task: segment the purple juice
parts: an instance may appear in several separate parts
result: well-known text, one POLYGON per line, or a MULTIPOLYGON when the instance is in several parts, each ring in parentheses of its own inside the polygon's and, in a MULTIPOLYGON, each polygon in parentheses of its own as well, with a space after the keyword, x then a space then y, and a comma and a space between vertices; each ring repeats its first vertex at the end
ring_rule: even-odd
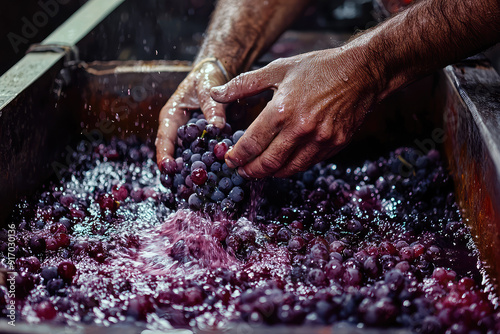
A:
MULTIPOLYGON (((415 158, 416 151, 410 148, 399 148, 371 161, 360 163, 322 163, 289 179, 272 179, 244 185, 210 155, 205 155, 205 167, 214 165, 215 177, 227 177, 232 181, 221 186, 224 199, 213 195, 220 185, 214 182, 206 189, 186 181, 188 166, 165 166, 171 174, 180 173, 177 188, 164 179, 153 160, 154 148, 131 138, 124 141, 115 139, 95 147, 91 155, 79 157, 62 180, 51 180, 37 193, 17 204, 8 222, 16 226, 15 270, 16 274, 16 310, 19 320, 31 323, 46 322, 58 324, 95 324, 109 326, 118 323, 165 329, 176 327, 223 328, 231 323, 305 325, 327 325, 343 322, 370 327, 405 328, 423 333, 467 332, 492 333, 499 330, 498 302, 483 282, 469 234, 454 199, 452 183, 441 161, 424 156, 415 158), (235 186, 247 192, 243 202, 233 193, 232 208, 224 201, 235 186), (413 165, 414 172, 404 176, 399 173, 402 158, 413 165), (192 209, 188 197, 195 193, 201 201, 192 209)), ((5 306, 11 301, 5 286, 0 286, 1 317, 7 316, 5 306)), ((1 256, 7 258, 8 230, 0 231, 1 256)), ((204 133, 190 126, 189 139, 193 142, 204 133)), ((204 149, 198 140, 192 148, 197 151, 216 146, 207 141, 204 149)), ((219 140, 233 140, 228 130, 219 140)), ((221 134, 208 128, 215 138, 221 134)))

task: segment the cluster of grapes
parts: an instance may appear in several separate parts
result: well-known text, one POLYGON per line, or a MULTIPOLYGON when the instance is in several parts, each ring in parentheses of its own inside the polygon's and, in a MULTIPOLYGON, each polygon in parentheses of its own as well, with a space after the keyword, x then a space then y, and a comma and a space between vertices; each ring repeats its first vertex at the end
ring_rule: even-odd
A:
POLYGON ((244 180, 235 170, 228 167, 224 160, 225 154, 239 139, 245 131, 239 130, 233 133, 231 127, 227 122, 222 130, 208 123, 202 114, 194 112, 193 117, 187 124, 180 127, 177 131, 179 146, 176 150, 175 160, 165 160, 159 165, 162 173, 161 182, 165 187, 174 189, 179 199, 186 200, 191 209, 200 210, 207 203, 216 203, 220 205, 223 211, 230 213, 237 211, 243 203, 247 193, 244 180))
MULTIPOLYGON (((199 116, 178 130, 182 142, 176 153, 177 162, 163 165, 161 174, 153 160, 154 148, 131 138, 96 144, 90 154, 76 154, 64 180, 50 182, 38 193, 18 204, 9 221, 16 224, 16 299, 17 315, 28 322, 35 315, 42 320, 64 323, 78 319, 82 322, 104 325, 145 321, 167 329, 169 325, 213 328, 221 323, 244 321, 254 324, 328 324, 347 322, 354 326, 403 327, 422 333, 494 333, 499 331, 500 314, 489 299, 476 266, 478 259, 467 247, 471 239, 454 199, 452 184, 436 150, 420 157, 412 148, 400 148, 376 159, 357 163, 321 163, 291 178, 265 180, 252 217, 236 219, 223 215, 211 217, 198 211, 212 205, 223 206, 224 199, 238 205, 249 204, 246 196, 237 202, 230 193, 237 187, 247 191, 223 164, 223 154, 242 135, 227 128, 221 131, 214 129, 199 116), (219 184, 225 178, 232 181, 232 189, 219 184), (209 172, 219 178, 218 182, 209 182, 209 172), (212 199, 217 189, 225 197, 212 199), (203 204, 188 199, 195 194, 203 204), (214 161, 208 161, 209 152, 214 155, 214 161), (411 172, 401 174, 402 166, 411 172), (198 153, 201 160, 190 158, 198 153)), ((6 286, 0 286, 0 309, 3 317, 10 300, 6 286)), ((7 230, 0 230, 1 257, 7 257, 7 230)))

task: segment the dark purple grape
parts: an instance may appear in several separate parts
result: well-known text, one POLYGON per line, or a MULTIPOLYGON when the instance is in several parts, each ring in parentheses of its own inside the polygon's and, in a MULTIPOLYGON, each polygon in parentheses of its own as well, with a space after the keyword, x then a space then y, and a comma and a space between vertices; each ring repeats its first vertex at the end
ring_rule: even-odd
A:
POLYGON ((175 174, 175 173, 177 169, 177 164, 175 160, 167 159, 165 159, 161 161, 160 166, 160 171, 164 174, 171 175, 175 174))
POLYGON ((185 135, 184 136, 184 140, 185 140, 190 143, 194 141, 197 137, 201 135, 201 132, 197 125, 193 123, 186 125, 185 135))
POLYGON ((205 129, 206 130, 209 137, 214 138, 215 138, 220 135, 220 129, 215 126, 212 124, 208 124, 205 129))
POLYGON ((174 177, 170 176, 171 175, 166 175, 162 174, 161 176, 160 174, 160 181, 163 186, 167 188, 171 188, 173 185, 173 183, 174 177))
POLYGON ((173 183, 173 187, 175 188, 179 188, 179 186, 184 184, 184 177, 182 175, 178 174, 177 173, 174 177, 173 183))
POLYGON ((58 274, 57 267, 56 267, 50 266, 52 267, 46 267, 41 270, 41 273, 40 275, 44 280, 46 284, 49 280, 54 279, 58 277, 58 274))
POLYGON ((235 186, 237 187, 233 187, 229 193, 228 196, 233 202, 237 203, 241 202, 244 198, 244 193, 243 188, 235 186))
POLYGON ((218 202, 222 201, 225 197, 225 194, 217 188, 212 192, 211 198, 214 202, 218 202))
POLYGON ((231 179, 227 177, 223 177, 219 182, 218 186, 219 190, 225 193, 229 193, 233 186, 231 179))
POLYGON ((294 252, 297 252, 304 249, 306 245, 306 243, 304 239, 302 237, 298 236, 293 236, 289 241, 288 245, 288 249, 289 249, 294 252))
POLYGON ((192 143, 190 147, 192 152, 194 153, 203 154, 203 153, 205 150, 206 144, 206 140, 203 138, 196 138, 192 143))
POLYGON ((185 139, 187 126, 185 125, 183 125, 179 127, 177 131, 177 135, 179 139, 183 140, 185 139))
POLYGON ((34 254, 38 254, 44 252, 46 248, 46 243, 45 239, 41 236, 38 236, 36 235, 30 238, 29 245, 33 253, 34 254))
POLYGON ((232 183, 236 186, 242 186, 245 182, 245 180, 236 172, 231 175, 231 179, 232 183))
POLYGON ((235 145, 242 136, 243 136, 244 132, 243 130, 238 130, 234 132, 233 136, 233 140, 232 140, 235 145))
POLYGON ((201 209, 201 208, 203 204, 203 200, 196 194, 191 194, 189 197, 188 202, 191 209, 197 210, 201 209))
POLYGON ((222 168, 222 164, 221 163, 216 161, 217 162, 215 162, 210 166, 210 170, 215 173, 217 173, 221 172, 222 168))
POLYGON ((207 125, 208 125, 208 122, 204 119, 198 119, 195 124, 197 125, 200 131, 204 131, 205 130, 207 125))
POLYGON ((202 154, 201 161, 208 167, 209 167, 214 163, 216 159, 215 155, 211 152, 208 152, 208 151, 202 154))
POLYGON ((64 288, 65 284, 63 279, 56 278, 52 278, 54 279, 51 279, 46 282, 46 287, 49 294, 50 295, 52 296, 57 295, 60 290, 64 288))
POLYGON ((192 163, 200 161, 201 163, 201 154, 199 153, 193 153, 191 157, 189 162, 192 163))
POLYGON ((308 277, 308 281, 312 284, 316 286, 320 286, 324 285, 325 281, 325 276, 322 270, 320 269, 313 269, 309 272, 308 277))
POLYGON ((184 162, 190 162, 191 160, 191 156, 192 158, 193 152, 190 150, 192 149, 187 149, 182 152, 182 158, 184 162))
POLYGON ((229 168, 227 164, 225 163, 223 163, 221 169, 223 174, 224 174, 229 177, 231 177, 233 175, 234 171, 234 169, 229 168))
POLYGON ((192 163, 191 168, 191 172, 192 172, 197 169, 202 169, 206 171, 207 170, 207 166, 201 161, 196 161, 192 163))

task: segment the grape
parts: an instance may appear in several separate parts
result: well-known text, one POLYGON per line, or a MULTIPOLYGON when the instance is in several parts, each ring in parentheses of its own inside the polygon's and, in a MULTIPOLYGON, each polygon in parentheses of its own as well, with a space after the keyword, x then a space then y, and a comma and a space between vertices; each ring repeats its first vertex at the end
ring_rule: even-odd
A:
POLYGON ((56 310, 50 301, 43 301, 36 305, 35 311, 37 316, 42 320, 51 320, 55 318, 57 314, 56 310))
POLYGON ((244 184, 245 182, 245 180, 236 172, 231 175, 231 179, 232 183, 236 186, 240 186, 244 184))
POLYGON ((70 261, 65 261, 60 263, 57 270, 59 275, 63 280, 67 282, 71 282, 73 278, 76 274, 77 270, 74 264, 70 261))
POLYGON ((30 238, 29 245, 33 253, 36 254, 42 253, 46 248, 46 243, 44 238, 40 236, 36 236, 36 235, 30 238))
POLYGON ((212 124, 208 124, 205 129, 207 132, 208 136, 214 138, 220 135, 220 129, 215 126, 212 124))
POLYGON ((58 272, 57 267, 47 267, 43 268, 40 275, 44 280, 47 283, 49 280, 54 279, 58 277, 58 272))
POLYGON ((211 196, 211 198, 214 202, 218 202, 222 201, 225 197, 225 194, 221 191, 219 189, 215 189, 211 196))
POLYGON ((199 210, 203 204, 203 202, 199 195, 195 194, 190 194, 188 202, 190 207, 195 210, 199 210))
POLYGON ((57 295, 60 290, 64 288, 64 280, 62 279, 55 278, 47 281, 46 286, 49 295, 57 295))
POLYGON ((199 128, 196 124, 192 123, 188 124, 187 124, 185 132, 184 138, 187 142, 191 142, 195 140, 197 137, 201 135, 201 132, 199 128))
POLYGON ((185 125, 183 125, 179 127, 177 131, 177 135, 179 139, 183 140, 185 139, 186 131, 187 126, 185 125))
MULTIPOLYGON (((200 154, 200 155, 204 152, 206 144, 206 140, 203 138, 197 138, 192 142, 191 147, 191 151, 195 154, 200 154)), ((201 160, 201 157, 200 158, 201 160)))
POLYGON ((192 149, 187 149, 182 152, 182 158, 184 162, 188 162, 191 161, 191 156, 192 158, 193 152, 190 150, 192 149))
POLYGON ((203 162, 198 160, 198 161, 193 162, 191 166, 191 172, 192 172, 197 169, 202 169, 206 171, 207 169, 206 165, 203 162))
POLYGON ((176 162, 174 160, 168 159, 166 159, 161 162, 160 167, 161 172, 168 175, 172 175, 176 172, 177 166, 176 162))
POLYGON ((244 192, 242 188, 237 186, 233 188, 232 188, 228 195, 228 196, 233 202, 238 203, 242 201, 244 197, 244 192))
POLYGON ((191 178, 194 184, 198 185, 202 185, 203 184, 207 181, 208 177, 206 170, 200 167, 193 170, 191 174, 191 178))
POLYGON ((237 130, 239 131, 235 131, 233 135, 233 141, 235 145, 242 136, 243 136, 244 132, 243 130, 237 130))
POLYGON ((217 162, 215 162, 211 165, 210 170, 215 173, 221 172, 222 165, 221 163, 216 161, 217 162))
POLYGON ((192 154, 189 160, 191 163, 200 162, 201 162, 201 154, 199 153, 196 153, 192 154))
POLYGON ((204 153, 203 154, 201 159, 205 165, 209 167, 210 166, 214 163, 216 159, 215 155, 211 152, 208 152, 208 151, 204 153))
POLYGON ((229 168, 227 164, 225 163, 223 163, 221 168, 224 175, 231 177, 233 175, 234 171, 234 169, 229 168))
MULTIPOLYGON (((169 164, 161 162, 158 169, 153 160, 154 148, 135 139, 105 141, 92 144, 92 151, 82 144, 77 146, 91 153, 71 156, 74 160, 62 181, 50 181, 38 192, 17 204, 9 219, 16 229, 16 246, 9 251, 7 229, 0 230, 0 247, 3 264, 10 251, 15 257, 16 305, 24 305, 19 311, 47 322, 68 323, 80 318, 82 323, 138 322, 140 326, 157 326, 156 319, 166 319, 172 326, 185 328, 199 325, 213 329, 214 323, 231 321, 271 325, 332 325, 338 322, 369 331, 413 331, 417 333, 496 333, 500 319, 491 291, 482 284, 481 273, 476 267, 478 260, 467 247, 471 240, 452 191, 453 186, 441 161, 427 154, 424 160, 415 149, 402 148, 377 158, 356 163, 338 159, 336 163, 319 163, 307 171, 285 179, 271 179, 248 183, 214 154, 216 144, 228 149, 241 138, 241 132, 232 134, 230 126, 220 130, 205 122, 202 113, 194 111, 189 124, 180 128, 175 157, 169 164), (412 163, 415 172, 408 177, 392 173, 391 168, 400 160, 398 156, 412 163), (196 125, 199 136, 186 136, 185 131, 196 125)), ((7 288, 0 285, 0 305, 5 307, 9 301, 7 288)))
POLYGON ((208 125, 208 122, 204 119, 198 119, 195 123, 196 125, 199 129, 201 131, 205 130, 207 125, 208 125))
POLYGON ((229 147, 226 142, 220 142, 216 144, 214 148, 214 153, 217 159, 222 160, 224 160, 224 157, 229 147))
POLYGON ((221 191, 225 193, 227 193, 232 189, 233 185, 231 179, 227 177, 223 177, 219 182, 218 186, 221 191))

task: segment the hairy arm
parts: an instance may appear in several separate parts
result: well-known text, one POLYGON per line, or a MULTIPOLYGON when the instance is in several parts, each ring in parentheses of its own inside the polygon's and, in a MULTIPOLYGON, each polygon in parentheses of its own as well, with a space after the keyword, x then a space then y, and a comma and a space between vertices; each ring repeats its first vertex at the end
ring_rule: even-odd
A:
POLYGON ((273 98, 234 147, 226 155, 226 162, 231 167, 239 167, 240 174, 248 177, 289 176, 333 155, 346 145, 373 105, 395 90, 424 75, 443 66, 473 54, 498 42, 500 38, 500 5, 498 0, 423 0, 372 29, 357 36, 340 48, 313 52, 286 59, 280 59, 259 70, 242 74, 222 86, 212 89, 212 98, 224 104, 269 89, 275 90, 273 98))
POLYGON ((381 91, 379 96, 380 100, 393 91, 420 76, 476 53, 489 47, 500 41, 500 2, 496 0, 422 0, 384 23, 353 40, 353 44, 364 45, 369 54, 380 59, 374 65, 380 64, 381 91))
POLYGON ((206 36, 195 62, 207 57, 215 57, 219 59, 233 76, 249 69, 258 56, 272 44, 279 36, 299 15, 310 0, 219 0, 207 31, 206 36))

